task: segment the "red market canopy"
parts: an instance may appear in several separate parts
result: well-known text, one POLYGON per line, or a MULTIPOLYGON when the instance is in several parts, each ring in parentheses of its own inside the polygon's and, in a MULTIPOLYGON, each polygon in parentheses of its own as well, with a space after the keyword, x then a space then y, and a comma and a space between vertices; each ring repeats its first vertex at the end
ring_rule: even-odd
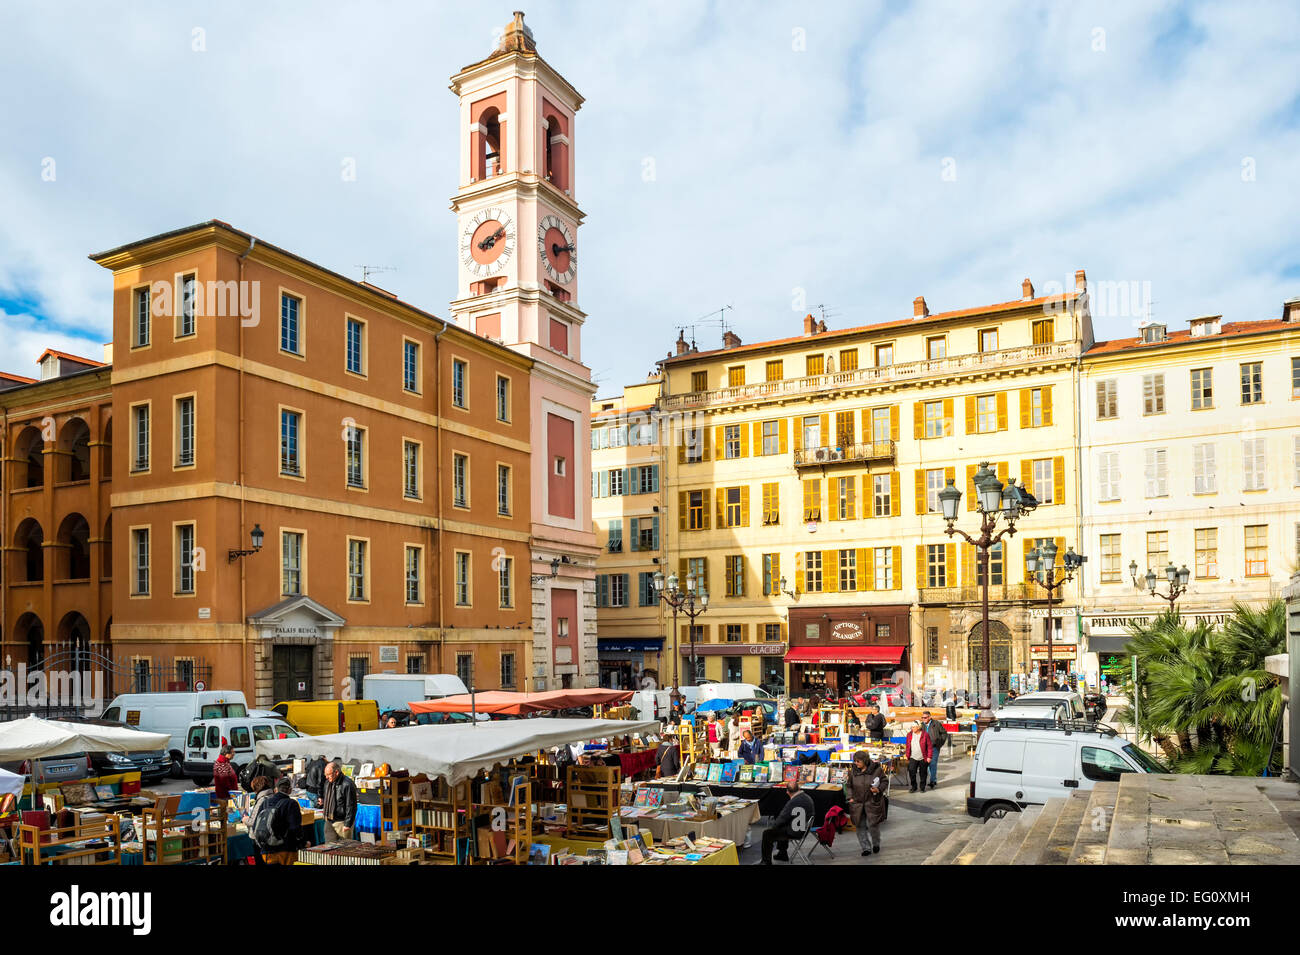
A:
POLYGON ((851 664, 899 664, 907 647, 900 646, 853 646, 826 648, 799 647, 790 649, 784 659, 790 663, 851 664))
MULTIPOLYGON (((523 693, 504 691, 485 691, 474 695, 472 709, 478 713, 515 716, 589 706, 622 703, 632 699, 633 691, 601 689, 566 689, 545 692, 523 693)), ((471 711, 471 697, 468 693, 434 700, 416 701, 407 704, 412 713, 467 713, 471 711)))

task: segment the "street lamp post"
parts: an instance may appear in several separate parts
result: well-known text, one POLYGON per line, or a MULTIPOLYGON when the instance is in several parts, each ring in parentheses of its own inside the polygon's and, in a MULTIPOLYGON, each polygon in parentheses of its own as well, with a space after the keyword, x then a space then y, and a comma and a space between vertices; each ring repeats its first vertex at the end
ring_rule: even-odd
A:
POLYGON ((1055 562, 1058 550, 1056 544, 1050 540, 1041 547, 1035 547, 1027 556, 1027 570, 1031 578, 1047 590, 1047 636, 1049 685, 1055 674, 1053 650, 1054 624, 1052 612, 1052 604, 1055 591, 1062 588, 1073 579, 1074 572, 1081 567, 1087 558, 1075 553, 1071 546, 1063 557, 1065 576, 1059 581, 1055 579, 1055 562))
POLYGON ((981 731, 992 723, 992 695, 989 599, 989 549, 1005 537, 1016 534, 1015 524, 1020 517, 1036 508, 1038 502, 1028 490, 1011 480, 1004 485, 985 462, 981 462, 973 479, 976 492, 976 505, 981 517, 980 533, 974 537, 954 527, 962 495, 951 478, 938 495, 942 515, 946 523, 945 533, 949 536, 957 535, 977 548, 982 572, 982 638, 984 687, 980 697, 980 715, 976 723, 981 731), (1006 526, 997 531, 998 518, 1005 520, 1006 526))
POLYGON ((677 620, 679 613, 685 614, 691 622, 690 647, 690 686, 696 685, 696 659, 693 620, 708 610, 709 597, 702 580, 698 581, 694 574, 687 574, 685 590, 680 589, 677 574, 671 574, 666 580, 661 572, 656 572, 652 580, 657 597, 671 607, 673 612, 673 690, 678 691, 678 660, 679 656, 677 620))
POLYGON ((1168 593, 1162 593, 1157 590, 1157 574, 1150 568, 1144 578, 1139 578, 1137 561, 1131 561, 1129 567, 1134 587, 1141 588, 1144 580, 1150 596, 1169 601, 1171 612, 1175 610, 1177 600, 1187 591, 1191 573, 1185 564, 1178 569, 1171 561, 1165 569, 1165 575, 1169 585, 1168 593))

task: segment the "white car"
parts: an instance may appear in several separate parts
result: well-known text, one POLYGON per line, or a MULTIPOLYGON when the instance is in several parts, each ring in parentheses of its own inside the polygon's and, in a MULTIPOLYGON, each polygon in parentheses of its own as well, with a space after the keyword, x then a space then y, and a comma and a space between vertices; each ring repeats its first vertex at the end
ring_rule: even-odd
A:
POLYGON ((280 717, 271 718, 251 717, 199 719, 192 722, 186 735, 183 767, 185 776, 204 786, 211 784, 213 767, 224 741, 229 743, 234 751, 230 759, 237 769, 257 758, 255 744, 262 740, 296 738, 302 735, 280 717))
POLYGON ((244 693, 236 690, 203 690, 170 692, 130 693, 117 695, 99 716, 104 719, 125 724, 135 729, 152 732, 166 733, 171 739, 167 748, 173 762, 172 776, 181 776, 187 730, 194 720, 202 718, 244 717, 248 712, 244 693))
POLYGON ((1169 773, 1159 761, 1108 727, 1082 722, 1064 723, 1054 727, 1013 720, 1014 725, 996 723, 980 735, 972 762, 967 814, 989 820, 1035 805, 1045 804, 1049 799, 1065 797, 1077 790, 1091 790, 1097 781, 1117 781, 1124 773, 1169 773))

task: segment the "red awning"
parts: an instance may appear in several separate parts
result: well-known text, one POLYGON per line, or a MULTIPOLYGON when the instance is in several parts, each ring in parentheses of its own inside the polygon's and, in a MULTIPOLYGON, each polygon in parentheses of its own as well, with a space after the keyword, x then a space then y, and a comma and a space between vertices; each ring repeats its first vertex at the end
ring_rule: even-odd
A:
POLYGON ((820 648, 804 647, 792 648, 785 656, 786 661, 792 663, 847 664, 899 664, 907 646, 856 646, 832 648, 820 648))

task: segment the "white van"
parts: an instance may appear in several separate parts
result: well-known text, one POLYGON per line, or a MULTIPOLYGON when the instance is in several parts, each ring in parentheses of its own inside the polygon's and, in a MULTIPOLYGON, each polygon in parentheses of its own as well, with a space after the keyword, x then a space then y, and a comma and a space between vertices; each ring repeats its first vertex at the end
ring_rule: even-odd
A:
POLYGON ((362 699, 375 699, 380 715, 393 710, 406 710, 411 702, 468 694, 469 690, 460 678, 453 674, 417 674, 375 673, 364 676, 362 699))
POLYGON ((1088 719, 1084 698, 1078 693, 1070 691, 1036 691, 1023 694, 1004 704, 1003 709, 1012 709, 1024 706, 1050 706, 1058 708, 1062 711, 1062 718, 1068 720, 1084 720, 1088 719))
POLYGON ((183 775, 184 752, 187 730, 194 719, 207 718, 243 717, 247 715, 247 705, 243 692, 235 690, 205 690, 189 692, 128 693, 116 696, 102 714, 101 718, 123 723, 140 730, 167 734, 171 737, 168 748, 173 763, 172 775, 178 778, 183 775))
POLYGON ((298 737, 302 735, 280 717, 265 718, 244 716, 240 717, 203 718, 192 721, 187 730, 183 763, 184 775, 202 786, 210 785, 212 778, 212 767, 218 757, 223 739, 235 750, 230 759, 237 769, 256 759, 255 745, 258 741, 298 737))
MULTIPOLYGON (((636 691, 629 702, 637 711, 639 720, 667 720, 671 707, 671 689, 636 691)), ((678 688, 683 700, 683 708, 686 713, 692 712, 700 699, 700 693, 703 687, 697 686, 683 686, 678 688)))
POLYGON ((1065 797, 1077 790, 1091 790, 1097 781, 1118 781, 1124 773, 1169 773, 1161 763, 1134 744, 1116 734, 1114 730, 1096 723, 1070 722, 1051 727, 1028 721, 1001 719, 980 735, 972 762, 967 814, 989 820, 1035 805, 1045 804, 1049 799, 1065 797))
POLYGON ((698 687, 699 693, 699 702, 720 698, 725 699, 774 699, 771 695, 756 685, 745 683, 709 683, 698 687))

